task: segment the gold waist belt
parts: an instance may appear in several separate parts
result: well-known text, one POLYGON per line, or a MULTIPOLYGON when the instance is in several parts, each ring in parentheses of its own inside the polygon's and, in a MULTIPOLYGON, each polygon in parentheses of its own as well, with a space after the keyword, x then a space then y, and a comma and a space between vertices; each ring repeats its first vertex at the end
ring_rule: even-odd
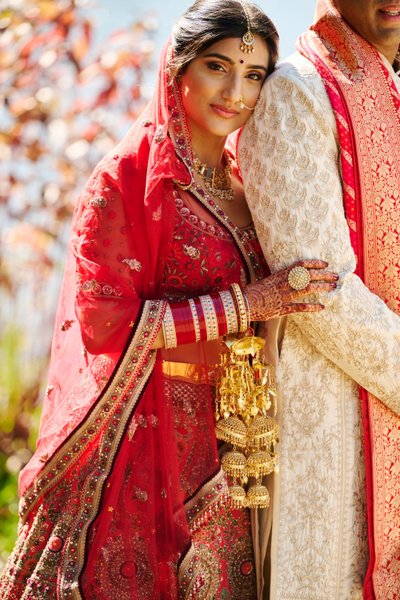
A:
POLYGON ((202 364, 175 362, 163 360, 162 363, 162 371, 165 376, 170 378, 188 382, 189 383, 214 385, 216 377, 216 367, 213 365, 206 366, 202 364))

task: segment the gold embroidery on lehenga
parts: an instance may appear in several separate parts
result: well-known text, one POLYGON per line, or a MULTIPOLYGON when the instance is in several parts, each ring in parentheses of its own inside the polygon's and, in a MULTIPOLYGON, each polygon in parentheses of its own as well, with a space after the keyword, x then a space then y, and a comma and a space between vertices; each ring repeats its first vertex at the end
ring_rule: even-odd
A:
MULTIPOLYGON (((253 600, 257 597, 253 551, 249 525, 249 516, 247 510, 233 510, 228 504, 226 510, 213 512, 197 531, 192 534, 192 545, 180 565, 178 574, 179 580, 179 600, 209 600, 214 599, 253 600)), ((210 494, 204 489, 196 501, 200 501, 210 494)))
POLYGON ((132 596, 140 600, 149 600, 154 597, 155 592, 154 585, 154 575, 149 560, 145 540, 138 535, 129 541, 129 547, 127 547, 127 540, 120 535, 107 537, 99 558, 94 579, 91 583, 91 588, 95 594, 95 590, 105 598, 117 598, 121 600, 132 600, 132 596), (135 589, 131 586, 135 580, 135 589))

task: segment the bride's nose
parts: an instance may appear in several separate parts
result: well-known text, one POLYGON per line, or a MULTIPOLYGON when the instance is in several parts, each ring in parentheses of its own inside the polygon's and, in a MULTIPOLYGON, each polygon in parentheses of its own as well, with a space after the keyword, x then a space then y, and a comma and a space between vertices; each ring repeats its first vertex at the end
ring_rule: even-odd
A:
POLYGON ((222 92, 222 98, 227 102, 233 105, 240 101, 242 93, 241 88, 241 77, 236 74, 232 74, 225 82, 224 88, 222 92))

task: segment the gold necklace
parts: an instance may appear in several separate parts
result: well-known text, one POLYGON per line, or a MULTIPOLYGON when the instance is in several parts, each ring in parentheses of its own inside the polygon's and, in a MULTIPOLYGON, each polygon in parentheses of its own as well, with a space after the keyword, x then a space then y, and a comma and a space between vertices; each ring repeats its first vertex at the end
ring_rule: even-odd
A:
POLYGON ((193 158, 193 167, 197 174, 201 177, 208 192, 212 195, 222 200, 230 202, 234 200, 234 192, 232 188, 231 179, 232 170, 231 165, 231 159, 224 153, 226 165, 220 169, 216 167, 213 168, 204 163, 195 155, 193 158))

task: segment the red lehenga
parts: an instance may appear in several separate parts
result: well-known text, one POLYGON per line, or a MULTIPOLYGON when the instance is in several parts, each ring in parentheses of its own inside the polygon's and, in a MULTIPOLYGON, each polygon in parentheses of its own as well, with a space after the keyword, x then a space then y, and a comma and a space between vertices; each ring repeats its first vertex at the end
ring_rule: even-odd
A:
POLYGON ((151 104, 120 145, 97 166, 78 203, 63 286, 56 321, 49 378, 37 450, 20 477, 21 517, 18 541, 0 582, 0 595, 3 600, 30 599, 149 600, 187 598, 254 600, 257 596, 253 553, 248 512, 230 508, 226 481, 220 467, 214 429, 212 369, 206 344, 197 344, 177 353, 150 350, 161 325, 166 298, 189 297, 227 288, 233 281, 243 284, 265 274, 265 267, 253 228, 237 229, 200 186, 192 182, 189 195, 180 188, 191 183, 185 160, 190 158, 191 150, 177 88, 167 84, 167 49, 161 63, 158 89, 151 104))

